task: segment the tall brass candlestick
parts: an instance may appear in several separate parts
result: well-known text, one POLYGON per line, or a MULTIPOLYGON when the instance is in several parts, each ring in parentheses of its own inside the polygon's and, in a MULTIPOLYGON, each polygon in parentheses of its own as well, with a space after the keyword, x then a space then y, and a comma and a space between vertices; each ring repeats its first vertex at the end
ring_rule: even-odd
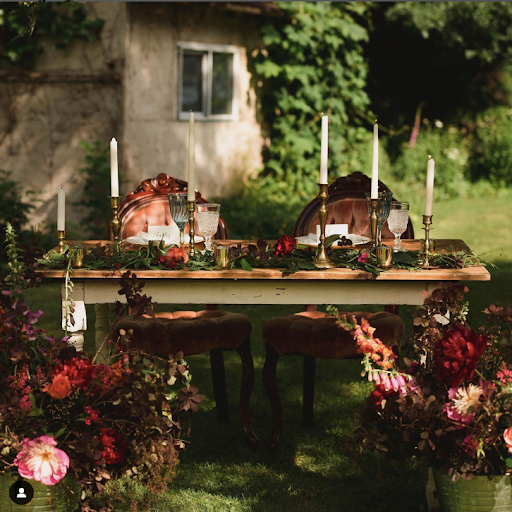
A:
POLYGON ((119 200, 119 196, 110 196, 112 211, 113 209, 113 216, 110 222, 110 227, 112 231, 114 239, 114 254, 117 254, 119 249, 119 237, 121 226, 121 222, 118 216, 119 200))
POLYGON ((377 247, 378 243, 377 236, 378 218, 377 211, 378 211, 379 199, 370 199, 370 210, 371 208, 370 217, 371 239, 373 249, 374 248, 377 247))
POLYGON ((194 216, 196 205, 196 200, 190 201, 189 199, 187 202, 188 211, 189 225, 189 235, 190 239, 189 246, 189 256, 193 258, 196 254, 195 245, 194 237, 195 239, 195 216, 194 216))
POLYGON ((320 200, 321 204, 318 214, 320 223, 320 241, 317 254, 313 262, 317 268, 333 268, 337 266, 328 258, 325 247, 325 229, 327 218, 327 211, 326 204, 328 197, 328 184, 318 184, 319 188, 319 192, 318 199, 320 200))
POLYGON ((431 247, 430 232, 432 221, 432 215, 423 215, 423 221, 425 233, 425 238, 422 245, 422 259, 419 266, 426 267, 430 267, 430 257, 432 253, 431 247))
POLYGON ((59 242, 58 241, 58 245, 55 250, 58 253, 63 253, 64 251, 65 230, 57 230, 57 234, 59 242))

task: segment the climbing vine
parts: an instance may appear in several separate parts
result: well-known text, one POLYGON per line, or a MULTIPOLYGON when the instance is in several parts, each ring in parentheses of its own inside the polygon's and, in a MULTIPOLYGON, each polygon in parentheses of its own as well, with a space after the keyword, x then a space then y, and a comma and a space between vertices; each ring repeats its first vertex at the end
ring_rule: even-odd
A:
POLYGON ((22 2, 18 3, 0 3, 0 69, 9 69, 16 68, 31 69, 35 66, 38 56, 43 53, 41 38, 46 38, 52 41, 56 49, 65 49, 75 38, 82 38, 92 42, 97 40, 104 22, 101 18, 88 19, 85 7, 79 3, 69 2, 55 4, 42 2, 22 2))
POLYGON ((364 114, 368 110, 369 99, 365 91, 367 71, 363 53, 363 45, 368 38, 364 17, 368 8, 364 3, 306 2, 280 2, 279 5, 286 15, 282 21, 274 21, 262 26, 263 50, 254 53, 253 62, 260 86, 261 110, 270 143, 264 154, 265 162, 264 175, 273 176, 287 188, 308 197, 315 193, 320 159, 320 118, 322 112, 329 115, 329 165, 334 174, 348 158, 348 149, 355 143, 367 137, 370 125, 364 114))

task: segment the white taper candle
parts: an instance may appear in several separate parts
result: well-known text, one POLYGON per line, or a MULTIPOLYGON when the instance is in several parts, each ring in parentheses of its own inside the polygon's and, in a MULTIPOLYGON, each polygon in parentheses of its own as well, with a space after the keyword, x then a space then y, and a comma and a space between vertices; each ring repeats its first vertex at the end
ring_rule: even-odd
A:
POLYGON ((320 173, 320 184, 328 184, 328 116, 323 114, 321 124, 321 150, 320 173))
POLYGON ((188 155, 188 191, 187 198, 189 202, 195 200, 195 143, 194 120, 194 113, 190 111, 189 124, 189 132, 188 155))
POLYGON ((119 197, 119 188, 118 165, 118 153, 117 142, 115 138, 112 138, 110 145, 111 170, 111 197, 119 197))
POLYGON ((434 174, 435 166, 435 161, 430 154, 427 166, 426 192, 425 205, 425 215, 432 215, 433 203, 434 174))
POLYGON ((58 191, 57 215, 57 231, 65 231, 65 191, 61 188, 59 188, 58 191))
POLYGON ((373 130, 373 156, 372 165, 371 188, 371 199, 378 199, 378 179, 379 181, 378 172, 378 124, 376 119, 373 130))

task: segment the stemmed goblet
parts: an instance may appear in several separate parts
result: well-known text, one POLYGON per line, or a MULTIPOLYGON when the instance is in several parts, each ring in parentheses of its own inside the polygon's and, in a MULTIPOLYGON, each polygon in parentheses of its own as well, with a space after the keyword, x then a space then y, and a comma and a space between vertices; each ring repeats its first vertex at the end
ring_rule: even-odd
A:
POLYGON ((218 229, 219 218, 220 214, 220 204, 214 203, 203 203, 201 204, 197 204, 197 219, 199 231, 205 238, 205 248, 208 252, 212 250, 211 238, 214 236, 218 229))
POLYGON ((393 249, 394 252, 401 252, 405 250, 401 245, 401 235, 406 231, 409 218, 409 208, 410 204, 407 202, 392 201, 391 204, 388 220, 388 227, 395 237, 395 245, 393 249))
MULTIPOLYGON (((381 246, 381 240, 382 228, 384 223, 388 218, 390 212, 390 208, 392 196, 392 192, 388 191, 380 191, 378 194, 379 201, 377 211, 377 244, 381 246)), ((367 201, 368 207, 368 214, 371 215, 370 193, 365 193, 367 201)))
POLYGON ((184 230, 188 222, 187 194, 186 192, 184 193, 171 193, 167 194, 169 202, 171 216, 174 221, 179 229, 180 237, 180 247, 183 247, 184 243, 184 230))

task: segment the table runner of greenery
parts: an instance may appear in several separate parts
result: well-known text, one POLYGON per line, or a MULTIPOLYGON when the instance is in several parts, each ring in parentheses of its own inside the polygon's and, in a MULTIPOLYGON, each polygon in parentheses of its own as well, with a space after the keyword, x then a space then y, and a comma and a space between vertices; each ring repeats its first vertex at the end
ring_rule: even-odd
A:
MULTIPOLYGON (((166 247, 163 242, 154 242, 150 241, 147 246, 132 248, 121 243, 118 251, 114 253, 112 245, 99 244, 91 248, 85 248, 86 254, 83 269, 92 270, 113 270, 136 269, 165 270, 221 270, 215 263, 213 253, 208 251, 199 252, 190 259, 185 249, 174 246, 166 247)), ((320 271, 313 262, 317 249, 310 247, 295 247, 295 238, 285 235, 274 244, 270 244, 263 240, 245 245, 238 243, 230 248, 230 268, 251 271, 255 268, 272 268, 279 269, 285 274, 290 274, 300 270, 320 271)), ((337 268, 344 268, 366 271, 376 276, 385 270, 376 266, 370 250, 367 246, 334 248, 334 244, 345 243, 336 234, 327 238, 325 243, 329 256, 337 268)), ((431 260, 432 268, 462 268, 485 264, 482 260, 467 250, 450 248, 445 251, 432 255, 431 260)), ((41 267, 52 269, 71 268, 70 264, 76 251, 83 248, 81 242, 66 247, 63 253, 51 251, 38 262, 41 267)), ((393 268, 414 271, 422 271, 419 252, 413 250, 393 254, 393 268)))

